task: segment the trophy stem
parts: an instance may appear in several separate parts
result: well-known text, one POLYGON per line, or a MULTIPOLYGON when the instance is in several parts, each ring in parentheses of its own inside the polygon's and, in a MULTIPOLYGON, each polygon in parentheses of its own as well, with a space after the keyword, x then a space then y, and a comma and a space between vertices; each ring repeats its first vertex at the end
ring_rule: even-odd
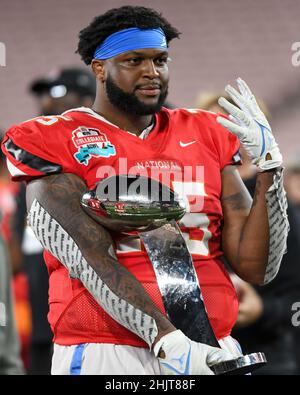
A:
MULTIPOLYGON (((167 315, 176 328, 182 330, 183 333, 192 340, 212 346, 216 347, 220 347, 212 328, 207 314, 200 287, 191 256, 187 248, 185 241, 175 220, 157 229, 146 232, 140 232, 139 235, 144 244, 150 260, 153 266, 167 315)), ((265 357, 263 353, 254 353, 228 361, 219 363, 211 367, 215 374, 245 374, 250 372, 266 363, 265 357)))

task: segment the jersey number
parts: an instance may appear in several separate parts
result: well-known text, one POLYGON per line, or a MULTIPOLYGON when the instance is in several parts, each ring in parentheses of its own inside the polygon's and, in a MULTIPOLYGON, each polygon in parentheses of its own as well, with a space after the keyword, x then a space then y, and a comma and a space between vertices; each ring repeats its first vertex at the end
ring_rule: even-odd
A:
POLYGON ((183 231, 183 236, 191 254, 197 254, 207 256, 209 255, 209 241, 212 235, 208 228, 210 224, 210 221, 206 213, 198 212, 203 209, 205 193, 204 187, 204 183, 198 182, 185 182, 173 181, 173 190, 185 201, 187 208, 187 212, 179 223, 183 227, 198 229, 187 232, 183 231))
MULTIPOLYGON (((207 214, 199 212, 203 209, 204 199, 205 196, 204 183, 198 182, 185 182, 173 181, 173 190, 178 193, 179 197, 185 201, 187 209, 186 213, 179 223, 181 227, 187 228, 191 228, 190 230, 184 229, 182 233, 190 253, 199 255, 208 256, 209 254, 209 241, 212 235, 212 234, 209 230, 210 221, 207 214)), ((117 253, 127 253, 141 250, 141 243, 139 238, 135 239, 127 238, 129 239, 124 239, 118 244, 117 253)))
POLYGON ((60 115, 61 116, 46 116, 37 118, 36 121, 43 125, 48 126, 50 126, 57 122, 61 119, 68 121, 70 120, 70 119, 64 116, 60 115))

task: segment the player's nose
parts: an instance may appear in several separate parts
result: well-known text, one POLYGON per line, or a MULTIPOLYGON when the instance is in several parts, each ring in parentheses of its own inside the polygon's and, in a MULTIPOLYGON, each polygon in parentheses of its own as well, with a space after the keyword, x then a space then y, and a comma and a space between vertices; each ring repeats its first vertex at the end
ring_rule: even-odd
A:
POLYGON ((143 76, 147 76, 149 78, 155 78, 159 77, 159 73, 153 59, 145 59, 145 60, 143 63, 143 76))

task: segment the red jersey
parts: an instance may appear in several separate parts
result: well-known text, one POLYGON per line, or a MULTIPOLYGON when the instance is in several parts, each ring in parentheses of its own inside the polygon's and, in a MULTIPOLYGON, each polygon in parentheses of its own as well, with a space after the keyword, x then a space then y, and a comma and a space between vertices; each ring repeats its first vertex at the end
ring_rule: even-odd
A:
MULTIPOLYGON (((216 114, 199 110, 168 110, 164 108, 155 115, 155 125, 149 134, 143 139, 121 129, 107 121, 92 110, 83 107, 68 111, 59 116, 35 118, 9 129, 3 143, 3 148, 13 180, 25 180, 61 172, 76 174, 85 181, 88 189, 94 188, 99 181, 112 174, 140 174, 156 178, 167 184, 186 200, 188 211, 179 223, 189 250, 192 256, 211 324, 218 339, 229 335, 237 317, 238 303, 235 291, 221 260, 223 253, 221 247, 222 209, 220 200, 221 194, 221 171, 226 165, 239 163, 240 159, 238 152, 239 140, 216 122, 216 114)), ((146 347, 144 341, 117 323, 101 308, 79 280, 70 279, 66 268, 46 250, 45 259, 49 273, 49 301, 50 309, 48 317, 54 334, 54 342, 64 345, 92 342, 123 344, 146 347)), ((129 238, 121 234, 114 234, 118 260, 139 280, 160 310, 165 313, 152 265, 139 238, 129 238)))

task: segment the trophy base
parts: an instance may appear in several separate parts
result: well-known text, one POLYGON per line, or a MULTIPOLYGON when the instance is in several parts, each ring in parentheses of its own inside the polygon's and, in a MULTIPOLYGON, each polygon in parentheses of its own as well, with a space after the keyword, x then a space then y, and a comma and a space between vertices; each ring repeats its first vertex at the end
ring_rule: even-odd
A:
POLYGON ((239 357, 235 359, 222 362, 215 364, 209 368, 217 375, 244 375, 250 373, 259 368, 265 365, 267 361, 264 353, 259 352, 257 353, 253 353, 239 357))

